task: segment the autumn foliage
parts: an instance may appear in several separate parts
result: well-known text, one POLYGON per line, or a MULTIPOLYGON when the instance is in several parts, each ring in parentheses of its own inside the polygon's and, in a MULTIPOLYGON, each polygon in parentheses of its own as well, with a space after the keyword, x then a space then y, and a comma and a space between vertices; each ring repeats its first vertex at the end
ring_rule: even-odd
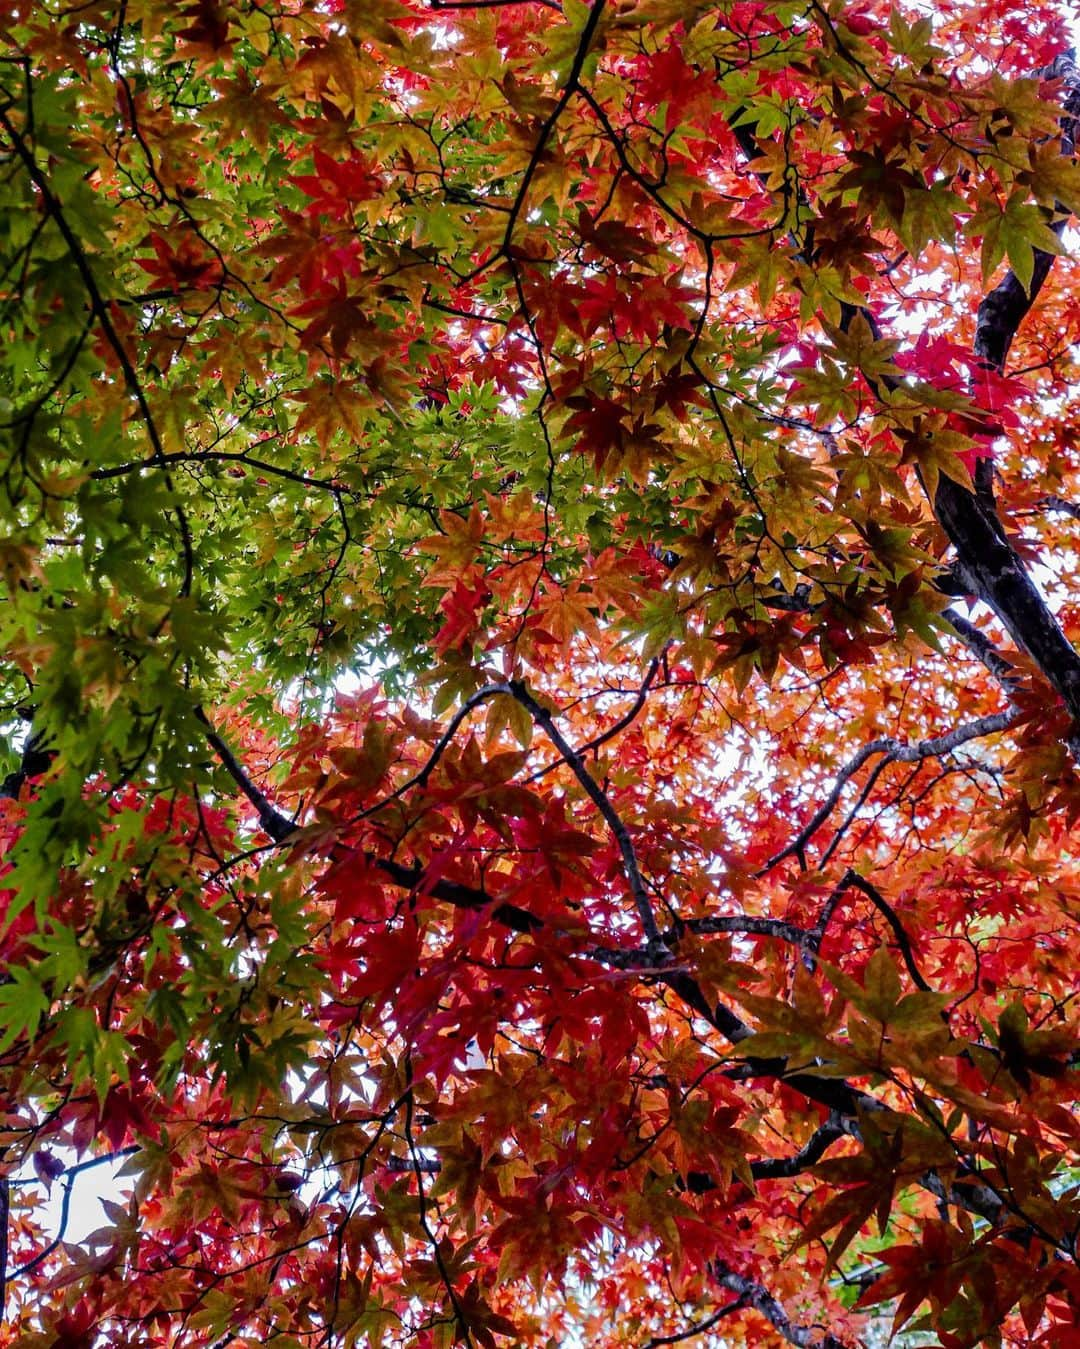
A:
POLYGON ((1080 377, 1075 262, 1080 91, 1063 2, 895 0, 7 0, 0 8, 0 846, 0 1271, 7 1311, 0 1346, 329 1349, 714 1344, 858 1346, 913 1332, 942 1347, 1080 1345, 1080 857, 1080 377), (100 1179, 104 1225, 73 1237, 72 1196, 100 1179))

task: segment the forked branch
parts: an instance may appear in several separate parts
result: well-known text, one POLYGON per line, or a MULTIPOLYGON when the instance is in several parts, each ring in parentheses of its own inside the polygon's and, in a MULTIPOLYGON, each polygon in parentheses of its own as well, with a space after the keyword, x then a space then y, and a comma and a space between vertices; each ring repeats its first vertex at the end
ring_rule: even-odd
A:
POLYGON ((768 860, 755 875, 759 878, 766 875, 788 857, 794 856, 804 862, 806 846, 836 808, 848 783, 870 759, 880 755, 882 760, 875 770, 875 775, 888 763, 916 764, 928 759, 948 756, 969 742, 1003 732, 1019 722, 1023 714, 1017 707, 984 716, 941 735, 908 743, 891 737, 879 738, 863 746, 839 772, 830 791, 822 803, 792 841, 768 860))

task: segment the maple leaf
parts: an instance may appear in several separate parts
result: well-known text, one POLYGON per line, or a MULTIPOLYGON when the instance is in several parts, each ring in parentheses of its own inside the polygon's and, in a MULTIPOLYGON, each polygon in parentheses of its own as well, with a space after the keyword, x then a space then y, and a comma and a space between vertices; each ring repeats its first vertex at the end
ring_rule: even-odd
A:
POLYGON ((189 233, 182 235, 178 246, 174 249, 167 239, 156 233, 151 233, 148 240, 154 251, 154 258, 135 258, 136 262, 159 287, 179 291, 190 289, 199 291, 212 289, 220 284, 224 274, 220 260, 208 252, 199 240, 189 233))
POLYGON ((362 387, 331 378, 323 378, 310 387, 295 394, 293 399, 304 406, 295 424, 295 433, 299 435, 307 430, 314 430, 320 449, 325 451, 336 434, 343 430, 354 443, 360 443, 364 437, 365 416, 371 405, 371 396, 362 387))
POLYGON ((481 576, 470 583, 464 580, 458 580, 450 591, 446 593, 438 605, 446 617, 436 636, 435 647, 443 655, 448 649, 459 648, 474 641, 479 629, 479 612, 492 596, 485 578, 481 576))
POLYGON ((227 6, 216 0, 196 0, 181 7, 178 16, 188 26, 175 30, 175 38, 183 40, 183 44, 175 59, 179 60, 195 58, 200 64, 207 65, 228 54, 231 48, 229 36, 230 22, 227 6))
POLYGON ((319 347, 324 339, 329 337, 332 353, 335 359, 341 359, 348 353, 355 353, 358 348, 368 349, 380 345, 386 340, 378 331, 372 321, 367 304, 361 296, 350 293, 344 280, 331 284, 324 284, 307 299, 290 310, 291 316, 311 319, 303 331, 303 346, 310 351, 319 347))
POLYGON ((265 83, 255 84, 247 70, 241 69, 231 79, 214 79, 209 82, 218 95, 212 106, 212 115, 221 121, 223 137, 248 137, 258 149, 266 149, 272 127, 290 125, 288 118, 278 104, 273 87, 265 83))
POLYGON ((353 204, 378 195, 382 189, 381 180, 373 161, 355 153, 347 159, 336 160, 317 146, 313 152, 315 173, 310 175, 293 175, 290 181, 313 200, 305 209, 306 215, 325 216, 337 222, 350 217, 353 204))
POLYGON ((882 1260, 888 1271, 874 1281, 860 1296, 857 1306, 868 1306, 899 1297, 892 1328, 894 1333, 909 1320, 921 1303, 928 1298, 939 1308, 951 1305, 970 1270, 970 1240, 948 1223, 928 1220, 922 1227, 921 1244, 897 1247, 881 1252, 882 1260))

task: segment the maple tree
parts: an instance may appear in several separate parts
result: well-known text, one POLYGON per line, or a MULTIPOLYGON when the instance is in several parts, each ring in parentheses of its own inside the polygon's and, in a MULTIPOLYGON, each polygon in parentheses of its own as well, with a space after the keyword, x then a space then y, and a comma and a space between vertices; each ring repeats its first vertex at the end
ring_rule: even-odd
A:
POLYGON ((662 1345, 691 1342, 853 1346, 892 1325, 946 1346, 1080 1344, 1078 1038, 1080 615, 1080 311, 1073 293, 1080 80, 1061 3, 857 0, 9 0, 0 10, 0 696, 7 745, 0 813, 0 1262, 5 1346, 662 1345), (69 1239, 73 1187, 119 1167, 101 1229, 69 1239))

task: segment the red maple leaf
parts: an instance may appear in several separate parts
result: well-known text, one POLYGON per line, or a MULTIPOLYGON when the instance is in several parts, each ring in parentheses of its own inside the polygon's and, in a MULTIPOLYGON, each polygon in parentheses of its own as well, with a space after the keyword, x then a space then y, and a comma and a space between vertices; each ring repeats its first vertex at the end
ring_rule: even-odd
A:
POLYGON ((305 215, 327 216, 334 220, 344 220, 350 215, 353 204, 379 195, 382 189, 382 180, 373 161, 355 152, 349 159, 337 161, 317 147, 313 153, 315 173, 291 176, 290 181, 313 200, 305 209, 305 215))
POLYGON ((184 234, 175 250, 166 238, 157 233, 151 233, 147 239, 154 251, 154 258, 135 258, 136 262, 154 281, 158 287, 179 292, 186 290, 209 290, 221 284, 224 272, 220 259, 207 251, 199 239, 192 234, 184 234))
POLYGON ((473 638, 478 628, 478 612, 492 596, 485 579, 482 577, 471 584, 458 580, 453 589, 444 596, 439 606, 446 616, 446 620, 434 639, 436 648, 441 654, 452 648, 460 648, 473 638))

